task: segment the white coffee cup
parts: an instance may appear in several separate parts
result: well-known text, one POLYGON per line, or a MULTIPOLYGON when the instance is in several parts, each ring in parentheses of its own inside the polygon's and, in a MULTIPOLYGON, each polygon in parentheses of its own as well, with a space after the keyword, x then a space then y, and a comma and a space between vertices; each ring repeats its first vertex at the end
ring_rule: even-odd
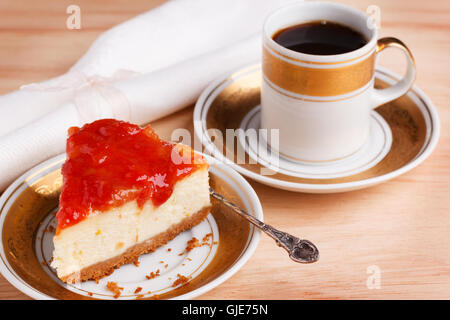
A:
POLYGON ((282 7, 274 12, 265 20, 263 32, 263 59, 262 66, 263 74, 261 94, 261 127, 268 130, 279 129, 279 145, 271 147, 281 155, 298 161, 319 162, 338 160, 353 154, 360 149, 368 137, 370 126, 370 111, 378 106, 395 99, 406 93, 413 84, 415 76, 414 60, 410 51, 400 40, 393 38, 383 38, 377 41, 377 30, 369 16, 359 10, 341 4, 326 2, 299 2, 282 7), (364 35, 368 41, 363 47, 347 53, 332 55, 314 55, 301 53, 285 48, 274 41, 272 37, 279 30, 295 25, 320 20, 324 20, 348 26, 364 35), (386 47, 395 47, 404 51, 408 66, 406 73, 400 81, 389 88, 381 89, 374 89, 374 76, 376 55, 386 47))

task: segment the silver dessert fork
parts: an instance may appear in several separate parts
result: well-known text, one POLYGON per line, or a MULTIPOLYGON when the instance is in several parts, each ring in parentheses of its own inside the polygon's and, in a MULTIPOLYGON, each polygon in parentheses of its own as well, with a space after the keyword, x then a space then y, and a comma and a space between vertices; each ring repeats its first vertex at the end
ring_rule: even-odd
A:
POLYGON ((316 246, 308 240, 300 239, 285 232, 280 231, 269 225, 257 219, 221 195, 217 193, 210 187, 210 194, 213 198, 218 200, 261 230, 271 237, 276 241, 277 245, 285 249, 289 253, 289 257, 294 261, 300 263, 311 263, 316 262, 319 258, 319 252, 316 246))

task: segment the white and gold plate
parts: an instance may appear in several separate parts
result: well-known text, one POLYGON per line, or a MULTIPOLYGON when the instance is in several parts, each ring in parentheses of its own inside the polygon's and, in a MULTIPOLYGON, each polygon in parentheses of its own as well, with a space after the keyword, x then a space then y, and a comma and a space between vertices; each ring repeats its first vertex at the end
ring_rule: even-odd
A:
MULTIPOLYGON (((191 229, 180 234, 174 239, 154 252, 140 256, 138 265, 131 264, 122 266, 110 275, 97 281, 89 281, 78 284, 66 284, 58 279, 54 270, 50 265, 53 249, 53 237, 56 226, 55 216, 62 180, 60 169, 65 159, 63 154, 41 164, 27 172, 10 186, 0 198, 0 270, 3 276, 18 289, 34 299, 189 299, 207 292, 227 279, 240 269, 253 253, 259 240, 259 232, 221 203, 214 200, 211 212, 203 222, 191 229), (107 282, 116 282, 119 287, 123 288, 119 297, 107 289, 107 282), (189 251, 185 250, 188 242, 194 237, 205 244, 189 251), (189 282, 176 284, 179 275, 186 277, 189 282), (158 276, 150 276, 152 272, 158 276)), ((263 219, 262 210, 258 197, 249 184, 235 171, 212 158, 206 156, 210 165, 210 185, 217 191, 259 219, 263 219)))
MULTIPOLYGON (((227 76, 218 79, 206 88, 198 100, 194 112, 194 127, 196 135, 202 143, 206 152, 226 163, 242 174, 257 181, 274 187, 292 191, 315 193, 327 193, 348 191, 368 187, 389 180, 410 170, 422 162, 430 155, 437 143, 439 135, 439 120, 436 110, 431 101, 419 88, 413 87, 405 96, 376 108, 371 115, 370 135, 363 147, 349 157, 323 163, 306 162, 273 152, 263 138, 257 134, 249 134, 250 130, 257 132, 259 128, 261 73, 260 65, 254 65, 239 70, 227 76)), ((399 77, 383 68, 376 69, 375 82, 376 88, 384 88, 398 81, 399 77)))

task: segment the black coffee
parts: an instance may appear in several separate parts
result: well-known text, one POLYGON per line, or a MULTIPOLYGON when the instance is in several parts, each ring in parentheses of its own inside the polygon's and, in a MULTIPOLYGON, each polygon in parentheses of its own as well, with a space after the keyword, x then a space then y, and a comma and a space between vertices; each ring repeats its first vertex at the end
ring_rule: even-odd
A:
POLYGON ((297 25, 282 29, 275 33, 272 38, 277 43, 284 47, 294 51, 307 54, 322 55, 330 55, 347 53, 363 47, 367 42, 366 38, 360 32, 356 31, 351 28, 341 24, 327 21, 316 21, 297 25))

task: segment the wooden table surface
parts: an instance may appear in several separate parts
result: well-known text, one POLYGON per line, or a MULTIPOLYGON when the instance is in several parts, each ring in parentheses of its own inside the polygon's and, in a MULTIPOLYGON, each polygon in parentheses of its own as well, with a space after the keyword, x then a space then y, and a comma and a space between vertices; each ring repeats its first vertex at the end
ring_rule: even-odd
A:
MULTIPOLYGON (((363 10, 375 3, 381 10, 381 36, 391 35, 402 39, 414 53, 418 70, 416 84, 428 94, 434 102, 440 115, 442 129, 439 143, 433 154, 421 165, 405 175, 383 184, 363 190, 340 194, 318 195, 296 193, 279 190, 250 181, 261 201, 266 222, 294 234, 314 241, 321 250, 321 259, 317 264, 299 265, 291 262, 283 250, 279 249, 270 238, 263 236, 254 255, 238 273, 221 285, 200 297, 204 299, 445 299, 450 299, 450 109, 450 99, 450 0, 425 1, 421 0, 344 0, 343 2, 363 10), (380 289, 369 289, 366 283, 370 266, 377 266, 381 272, 380 289)), ((62 74, 81 56, 100 33, 116 24, 158 5, 162 0, 107 1, 79 0, 40 0, 36 1, 2 0, 0 4, 0 95, 17 89, 20 85, 45 79, 62 74), (82 30, 67 30, 66 25, 66 7, 74 3, 80 6, 82 17, 82 30)), ((163 137, 179 126, 192 129, 192 105, 182 111, 153 123, 156 129, 163 137)), ((379 62, 399 74, 405 66, 401 55, 393 52, 385 52, 379 62)), ((21 299, 28 298, 0 276, 0 299, 21 299)))

